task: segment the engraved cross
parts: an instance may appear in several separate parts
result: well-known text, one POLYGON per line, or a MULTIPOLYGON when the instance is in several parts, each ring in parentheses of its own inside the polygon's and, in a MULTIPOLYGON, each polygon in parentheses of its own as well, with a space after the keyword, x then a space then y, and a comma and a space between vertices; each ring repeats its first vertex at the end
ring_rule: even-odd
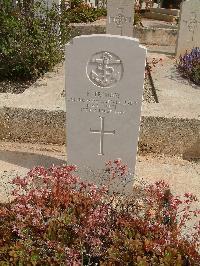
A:
POLYGON ((101 121, 101 129, 99 130, 92 130, 90 127, 90 133, 100 134, 100 151, 98 155, 102 155, 100 156, 104 155, 103 146, 104 148, 104 136, 105 134, 109 134, 113 135, 115 134, 115 130, 111 131, 106 131, 104 130, 105 126, 104 123, 105 117, 100 117, 101 121))

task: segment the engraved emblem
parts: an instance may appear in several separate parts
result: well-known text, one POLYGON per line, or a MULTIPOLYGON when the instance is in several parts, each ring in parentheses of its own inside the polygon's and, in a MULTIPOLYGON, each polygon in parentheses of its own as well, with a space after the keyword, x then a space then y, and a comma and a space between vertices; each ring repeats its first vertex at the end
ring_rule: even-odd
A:
POLYGON ((114 19, 114 21, 117 26, 118 27, 122 27, 123 25, 124 24, 125 24, 127 19, 126 18, 123 14, 119 13, 114 19))
POLYGON ((123 28, 121 27, 123 27, 125 23, 130 22, 131 22, 131 17, 127 17, 123 14, 124 12, 124 8, 118 8, 119 12, 115 17, 111 17, 109 18, 109 22, 111 22, 111 21, 115 23, 117 27, 123 28))
POLYGON ((116 83, 120 81, 123 75, 123 66, 122 62, 120 58, 114 54, 106 51, 102 51, 93 55, 88 63, 87 68, 87 75, 91 82, 98 87, 107 88, 114 86, 116 83))

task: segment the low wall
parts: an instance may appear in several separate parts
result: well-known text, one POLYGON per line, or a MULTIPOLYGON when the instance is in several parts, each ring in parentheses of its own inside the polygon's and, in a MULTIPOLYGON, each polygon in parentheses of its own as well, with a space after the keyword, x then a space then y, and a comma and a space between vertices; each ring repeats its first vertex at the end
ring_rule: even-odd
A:
POLYGON ((38 143, 42 143, 46 144, 50 143, 55 144, 65 144, 65 122, 66 118, 64 111, 57 111, 37 110, 33 109, 11 108, 5 107, 0 109, 0 140, 5 140, 23 142, 38 143))
POLYGON ((175 46, 176 45, 177 35, 177 29, 172 29, 156 28, 138 27, 133 27, 133 37, 138 38, 140 42, 141 43, 149 45, 171 46, 175 46))
MULTIPOLYGON (((176 45, 177 35, 177 29, 154 28, 144 27, 134 26, 133 29, 133 37, 139 39, 140 43, 150 45, 171 46, 176 45)), ((73 34, 72 32, 73 37, 79 35, 101 34, 106 34, 106 29, 105 25, 84 24, 72 24, 71 27, 73 30, 73 34)))
MULTIPOLYGON (((140 132, 139 148, 139 152, 152 152, 160 154, 179 155, 183 156, 185 158, 200 158, 200 120, 192 119, 186 119, 172 118, 148 116, 142 116, 140 132)), ((0 108, 0 140, 49 144, 56 144, 60 145, 65 144, 66 139, 65 128, 66 115, 64 111, 53 111, 29 109, 13 108, 0 108)))
POLYGON ((200 120, 194 119, 179 118, 173 117, 170 118, 162 116, 158 117, 150 116, 142 116, 139 146, 139 151, 144 152, 152 152, 160 154, 181 155, 185 159, 196 158, 200 159, 200 120))

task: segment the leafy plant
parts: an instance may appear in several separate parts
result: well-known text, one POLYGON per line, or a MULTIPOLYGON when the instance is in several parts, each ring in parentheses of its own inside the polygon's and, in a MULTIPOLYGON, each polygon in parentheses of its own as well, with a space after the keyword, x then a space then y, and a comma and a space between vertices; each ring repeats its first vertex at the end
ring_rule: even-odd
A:
POLYGON ((60 6, 55 5, 50 9, 48 9, 45 2, 39 1, 18 1, 16 7, 13 7, 12 0, 2 0, 0 6, 0 80, 33 80, 44 74, 46 72, 53 69, 55 65, 64 59, 64 46, 69 39, 71 34, 70 29, 68 26, 70 22, 83 22, 94 21, 105 13, 105 10, 101 9, 94 9, 87 5, 81 0, 75 0, 71 1, 71 6, 67 5, 62 2, 60 6))
POLYGON ((96 15, 97 13, 98 18, 102 17, 106 17, 107 15, 107 9, 102 7, 103 8, 99 8, 95 9, 96 15))
POLYGON ((88 22, 92 22, 96 20, 97 20, 98 17, 94 10, 89 5, 85 4, 81 4, 76 7, 72 9, 68 9, 65 11, 65 15, 69 21, 69 22, 74 23, 88 22))
POLYGON ((136 0, 135 3, 135 12, 137 13, 141 13, 143 1, 145 5, 145 9, 148 10, 153 7, 154 1, 155 0, 145 0, 147 1, 140 0, 136 0))
POLYGON ((142 10, 142 6, 144 3, 144 8, 147 12, 151 7, 152 9, 154 2, 153 0, 145 0, 147 1, 140 0, 136 0, 135 2, 134 9, 135 13, 134 11, 134 25, 142 25, 142 15, 141 15, 144 10, 142 10))
POLYGON ((61 61, 63 57, 63 46, 69 38, 69 29, 67 26, 67 20, 60 15, 58 7, 56 5, 49 10, 46 7, 41 1, 36 3, 27 5, 25 0, 23 6, 20 0, 16 8, 13 8, 11 0, 3 0, 4 4, 0 6, 0 71, 1 80, 8 79, 32 79, 38 77, 47 71, 52 69, 54 65, 61 61))
POLYGON ((73 9, 80 6, 81 5, 85 3, 85 1, 83 0, 71 0, 70 3, 70 8, 73 9))
POLYGON ((71 0, 70 8, 63 10, 63 16, 65 16, 70 23, 74 23, 91 22, 96 21, 99 17, 107 15, 106 14, 106 10, 103 8, 96 9, 92 7, 88 4, 86 3, 82 0, 73 0, 72 2, 71 0))
MULTIPOLYGON (((135 265, 199 265, 200 257, 198 253, 199 245, 199 226, 194 232, 190 232, 190 236, 182 236, 182 230, 193 215, 197 216, 200 212, 191 208, 192 203, 197 201, 196 197, 190 194, 185 194, 183 200, 172 195, 168 185, 161 181, 152 185, 142 184, 134 189, 136 193, 127 197, 121 193, 111 193, 110 188, 103 185, 99 187, 93 184, 84 182, 78 177, 74 165, 48 168, 38 167, 30 171, 26 177, 18 177, 12 182, 15 186, 12 192, 14 199, 11 203, 0 206, 0 265, 135 265)), ((107 163, 103 178, 110 184, 120 179, 122 183, 127 175, 127 167, 117 160, 107 163)))
POLYGON ((189 54, 187 50, 186 53, 182 56, 180 56, 178 61, 177 63, 177 67, 182 76, 194 82, 195 84, 200 85, 200 48, 198 47, 195 48, 194 47, 190 53, 189 54))
POLYGON ((134 15, 134 25, 141 25, 142 18, 140 14, 141 13, 135 12, 134 15))

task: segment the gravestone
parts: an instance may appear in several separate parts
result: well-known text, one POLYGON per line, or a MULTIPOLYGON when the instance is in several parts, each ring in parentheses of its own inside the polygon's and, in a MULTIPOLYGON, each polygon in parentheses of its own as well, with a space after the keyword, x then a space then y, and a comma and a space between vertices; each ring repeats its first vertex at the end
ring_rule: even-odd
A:
POLYGON ((178 35, 176 50, 176 55, 178 56, 182 54, 182 55, 187 51, 185 50, 190 51, 192 48, 200 46, 200 0, 187 0, 181 4, 181 10, 178 35))
POLYGON ((133 30, 134 10, 134 0, 108 0, 107 3, 107 14, 106 33, 109 34, 116 35, 120 35, 132 37, 133 35, 133 30))
POLYGON ((89 167, 97 171, 104 168, 107 161, 121 158, 123 162, 129 166, 131 173, 133 173, 135 168, 141 109, 143 89, 146 49, 139 45, 138 40, 128 37, 108 35, 95 35, 75 37, 66 47, 66 103, 67 125, 67 147, 68 163, 75 164, 83 169, 89 167))

